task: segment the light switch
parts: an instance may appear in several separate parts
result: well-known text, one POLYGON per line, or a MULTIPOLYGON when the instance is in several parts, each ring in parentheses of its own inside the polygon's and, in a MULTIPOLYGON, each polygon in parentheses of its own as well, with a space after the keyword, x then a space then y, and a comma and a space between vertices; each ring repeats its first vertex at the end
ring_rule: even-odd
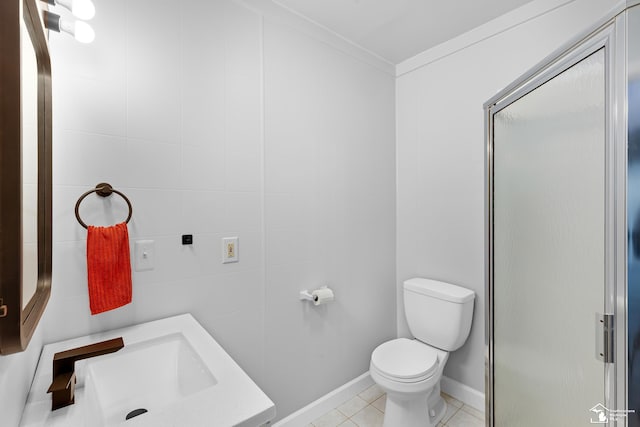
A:
POLYGON ((155 241, 151 240, 141 240, 135 242, 134 248, 135 258, 135 271, 144 271, 153 270, 155 266, 155 241))

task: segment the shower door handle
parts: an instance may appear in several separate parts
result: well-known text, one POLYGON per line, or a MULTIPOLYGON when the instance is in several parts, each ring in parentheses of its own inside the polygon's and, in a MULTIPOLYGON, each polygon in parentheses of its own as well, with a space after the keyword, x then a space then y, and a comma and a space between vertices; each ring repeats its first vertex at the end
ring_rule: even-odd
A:
POLYGON ((614 363, 615 333, 614 323, 615 319, 614 314, 606 314, 596 313, 596 358, 606 363, 614 363))

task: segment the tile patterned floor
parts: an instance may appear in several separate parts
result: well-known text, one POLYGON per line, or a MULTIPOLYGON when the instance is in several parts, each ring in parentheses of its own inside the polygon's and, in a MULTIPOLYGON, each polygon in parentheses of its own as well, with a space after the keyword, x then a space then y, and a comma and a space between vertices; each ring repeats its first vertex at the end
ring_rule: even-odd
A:
MULTIPOLYGON (((311 423, 306 427, 382 427, 386 399, 386 395, 376 384, 367 389, 311 423)), ((477 410, 443 393, 443 396, 447 403, 447 412, 438 426, 443 427, 484 427, 484 413, 477 410)))

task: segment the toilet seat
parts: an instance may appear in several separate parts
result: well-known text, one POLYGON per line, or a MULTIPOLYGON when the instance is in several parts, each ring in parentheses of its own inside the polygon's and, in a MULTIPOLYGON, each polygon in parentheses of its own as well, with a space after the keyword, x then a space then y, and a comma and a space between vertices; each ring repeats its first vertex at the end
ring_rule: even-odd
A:
POLYGON ((382 343, 373 352, 371 358, 371 368, 375 369, 377 373, 391 380, 401 382, 417 382, 422 381, 432 376, 437 370, 439 364, 437 350, 419 341, 405 338, 401 338, 382 343))

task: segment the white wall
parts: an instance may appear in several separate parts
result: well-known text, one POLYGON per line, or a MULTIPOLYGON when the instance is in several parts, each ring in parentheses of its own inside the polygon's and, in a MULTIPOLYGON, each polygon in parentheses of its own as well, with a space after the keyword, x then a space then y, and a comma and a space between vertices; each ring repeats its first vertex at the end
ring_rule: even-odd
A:
POLYGON ((22 415, 22 411, 27 398, 43 344, 42 331, 42 326, 39 326, 36 330, 27 349, 23 352, 5 356, 0 356, 0 413, 2 417, 2 426, 18 426, 20 420, 22 415))
MULTIPOLYGON (((190 311, 275 401, 280 418, 367 370, 371 349, 395 334, 394 79, 387 65, 296 19, 264 12, 232 0, 96 0, 96 42, 85 47, 58 33, 51 36, 54 94, 54 253, 52 297, 43 322, 45 343, 190 311), (153 238, 156 245, 156 270, 134 273, 133 304, 111 312, 90 316, 86 286, 85 231, 76 221, 73 211, 78 196, 104 180, 130 197, 135 211, 129 227, 131 241, 153 238), (328 284, 336 290, 336 303, 315 309, 297 300, 299 290, 328 284), (239 236, 240 263, 221 265, 221 237, 239 236), (180 234, 194 234, 194 246, 181 246, 180 234)), ((117 198, 107 201, 92 196, 84 200, 80 213, 87 224, 107 225, 126 217, 125 205, 117 198)))
POLYGON ((398 336, 409 336, 402 300, 401 283, 409 277, 422 276, 452 282, 474 290, 477 296, 472 331, 466 344, 451 356, 443 374, 479 391, 484 391, 484 124, 483 103, 538 62, 599 19, 611 6, 610 2, 595 0, 577 0, 572 2, 560 1, 538 1, 398 65, 397 96, 397 243, 398 336))
POLYGON ((266 392, 281 404, 278 409, 281 414, 287 414, 345 383, 354 372, 367 372, 371 353, 376 345, 395 335, 395 291, 394 287, 395 231, 395 188, 394 97, 393 78, 364 63, 285 26, 266 21, 264 30, 266 245, 266 392), (299 290, 324 285, 334 288, 336 303, 318 308, 295 301, 299 290))

